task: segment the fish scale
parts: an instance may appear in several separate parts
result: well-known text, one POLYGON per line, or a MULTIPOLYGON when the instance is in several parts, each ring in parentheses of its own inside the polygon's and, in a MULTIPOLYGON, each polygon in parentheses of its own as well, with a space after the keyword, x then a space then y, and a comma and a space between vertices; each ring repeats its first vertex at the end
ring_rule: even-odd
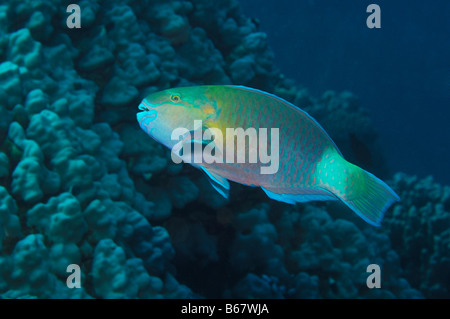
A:
MULTIPOLYGON (((178 142, 171 139, 171 131, 181 127, 189 131, 195 130, 194 121, 202 121, 203 126, 202 131, 211 128, 220 129, 224 137, 221 153, 227 155, 226 139, 235 139, 226 135, 226 128, 259 129, 279 128, 279 154, 271 154, 271 160, 276 155, 280 156, 278 170, 272 174, 261 174, 264 163, 197 163, 193 165, 205 171, 214 187, 224 196, 228 196, 229 180, 246 185, 261 187, 270 198, 292 204, 314 200, 340 200, 371 225, 379 226, 386 210, 399 198, 391 188, 378 178, 345 160, 337 147, 319 123, 298 107, 276 96, 259 90, 241 86, 216 85, 175 88, 151 94, 144 99, 138 109, 143 111, 137 114, 138 121, 145 132, 171 149, 178 142)), ((251 150, 245 141, 243 145, 234 145, 235 156, 239 147, 245 147, 246 155, 251 150)), ((199 143, 188 136, 182 143, 199 143)))

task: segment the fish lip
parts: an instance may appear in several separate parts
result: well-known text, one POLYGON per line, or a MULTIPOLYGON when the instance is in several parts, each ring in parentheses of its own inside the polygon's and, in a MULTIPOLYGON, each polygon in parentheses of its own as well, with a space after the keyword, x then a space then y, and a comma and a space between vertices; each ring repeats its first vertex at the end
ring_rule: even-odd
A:
MULTIPOLYGON (((139 122, 140 126, 142 124, 144 120, 146 120, 150 118, 150 122, 151 122, 156 119, 157 115, 156 113, 153 113, 149 114, 143 114, 140 118, 139 122)), ((145 113, 147 112, 140 112, 137 114, 145 113)), ((145 123, 144 124, 145 126, 145 123)))
POLYGON ((153 110, 147 110, 145 111, 139 112, 136 114, 138 122, 141 128, 145 129, 148 134, 150 134, 152 128, 151 127, 151 122, 153 122, 157 117, 157 111, 153 110))
POLYGON ((147 111, 151 110, 151 107, 146 99, 143 99, 139 105, 139 107, 138 105, 139 110, 143 111, 147 111))

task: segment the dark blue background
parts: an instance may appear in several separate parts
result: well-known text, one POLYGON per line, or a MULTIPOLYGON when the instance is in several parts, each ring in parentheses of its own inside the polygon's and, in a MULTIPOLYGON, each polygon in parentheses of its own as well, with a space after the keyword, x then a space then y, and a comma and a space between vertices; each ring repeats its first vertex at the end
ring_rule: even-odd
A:
POLYGON ((438 182, 450 184, 450 142, 450 1, 359 1, 305 0, 301 1, 283 0, 239 0, 246 15, 260 20, 260 29, 268 34, 269 42, 275 53, 276 64, 284 74, 308 88, 315 97, 327 90, 350 90, 360 98, 362 106, 369 109, 375 126, 378 130, 391 169, 421 176, 432 174, 438 182), (371 2, 381 6, 381 29, 369 29, 366 25, 367 14, 366 9, 371 2))

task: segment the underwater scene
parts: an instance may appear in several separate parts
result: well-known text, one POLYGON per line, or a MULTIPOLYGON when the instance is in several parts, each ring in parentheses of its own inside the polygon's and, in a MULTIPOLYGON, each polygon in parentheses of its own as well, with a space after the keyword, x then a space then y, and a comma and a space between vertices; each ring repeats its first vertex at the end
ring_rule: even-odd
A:
POLYGON ((431 8, 423 2, 353 1, 343 3, 321 0, 112 0, 9 0, 0 2, 0 299, 32 298, 45 299, 155 299, 265 299, 450 298, 450 157, 448 119, 450 115, 450 3, 437 0, 431 8))

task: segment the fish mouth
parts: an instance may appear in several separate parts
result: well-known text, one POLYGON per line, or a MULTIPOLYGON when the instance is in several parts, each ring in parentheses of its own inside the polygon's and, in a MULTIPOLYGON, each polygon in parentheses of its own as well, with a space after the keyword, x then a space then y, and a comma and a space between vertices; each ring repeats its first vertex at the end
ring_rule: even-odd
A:
POLYGON ((140 104, 138 108, 140 109, 138 110, 147 111, 151 109, 151 108, 146 99, 143 99, 140 104))
MULTIPOLYGON (((157 117, 157 111, 155 110, 151 110, 145 109, 144 111, 140 112, 137 113, 137 119, 140 126, 149 134, 150 134, 150 129, 151 129, 150 125, 157 117)), ((138 108, 142 110, 141 106, 138 108)))

